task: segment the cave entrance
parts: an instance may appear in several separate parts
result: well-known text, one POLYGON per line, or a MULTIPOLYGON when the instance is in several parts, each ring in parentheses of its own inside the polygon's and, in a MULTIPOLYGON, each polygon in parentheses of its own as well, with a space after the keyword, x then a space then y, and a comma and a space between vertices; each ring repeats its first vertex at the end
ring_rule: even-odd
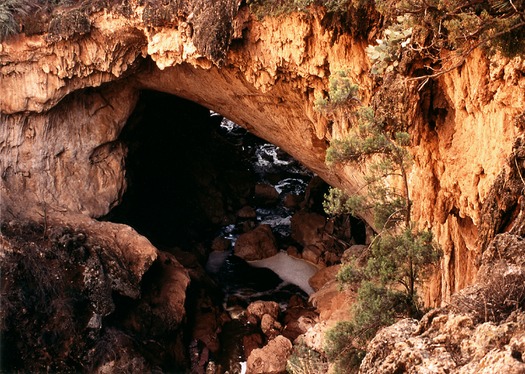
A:
POLYGON ((108 214, 107 220, 129 224, 160 248, 178 246, 187 247, 192 241, 201 240, 212 233, 219 226, 230 222, 234 217, 234 212, 246 203, 250 192, 251 178, 247 166, 239 155, 228 150, 227 144, 218 132, 221 116, 211 116, 209 110, 199 105, 172 95, 154 91, 142 91, 139 102, 119 138, 127 145, 126 176, 128 186, 121 203, 108 214))
MULTIPOLYGON (((273 202, 259 200, 272 199, 269 185, 278 185, 284 177, 270 167, 262 181, 258 164, 254 166, 254 157, 263 163, 282 162, 265 155, 255 154, 257 145, 271 146, 238 126, 235 130, 227 127, 234 124, 200 105, 173 95, 155 91, 144 90, 120 137, 129 150, 126 160, 126 177, 128 186, 121 203, 108 214, 105 219, 130 225, 160 248, 180 247, 188 249, 198 243, 213 239, 220 227, 236 223, 241 209, 259 203, 264 207, 273 202)), ((304 196, 282 193, 278 202, 286 204, 293 209, 298 208, 301 202, 311 211, 322 214, 322 201, 328 185, 316 177, 307 192, 306 186, 314 176, 306 171, 300 176, 304 181, 308 202, 300 201, 304 196)), ((364 222, 350 216, 349 223, 354 227, 352 235, 346 233, 347 239, 363 244, 366 240, 364 222)), ((281 150, 276 150, 290 160, 290 167, 301 168, 300 164, 281 150)))
MULTIPOLYGON (((314 313, 304 287, 282 279, 264 266, 255 269, 231 253, 234 242, 243 234, 265 225, 271 228, 277 247, 286 251, 286 258, 298 257, 328 265, 338 262, 346 246, 352 243, 364 243, 366 239, 364 223, 351 217, 334 222, 324 216, 322 204, 328 185, 280 149, 265 142, 205 107, 170 94, 153 91, 142 91, 140 98, 120 137, 127 147, 126 169, 128 186, 121 203, 106 216, 106 220, 128 224, 145 236, 158 248, 175 256, 180 263, 190 270, 191 283, 186 291, 186 305, 185 348, 190 352, 189 357, 209 357, 188 363, 193 372, 199 372, 201 363, 212 359, 222 368, 215 372, 231 371, 248 357, 247 347, 263 344, 266 338, 259 327, 237 318, 251 301, 262 299, 278 302, 285 309, 294 300, 295 305, 302 305, 302 313, 314 313), (251 336, 253 341, 244 343, 243 336, 251 336), (220 345, 212 344, 214 333, 220 345), (328 251, 319 250, 323 245, 328 251)), ((163 279, 161 265, 151 268, 142 280, 145 293, 162 287, 154 283, 163 279)), ((290 329, 287 337, 293 341, 299 332, 290 329)), ((117 313, 113 318, 117 325, 123 317, 117 313)), ((131 306, 120 308, 125 315, 131 306)))

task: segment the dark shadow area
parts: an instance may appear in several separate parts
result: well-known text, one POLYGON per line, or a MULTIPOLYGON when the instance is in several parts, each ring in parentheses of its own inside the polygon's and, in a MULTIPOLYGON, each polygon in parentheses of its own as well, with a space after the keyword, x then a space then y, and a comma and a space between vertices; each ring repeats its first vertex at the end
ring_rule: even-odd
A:
POLYGON ((111 211, 106 220, 128 224, 147 237, 159 247, 190 246, 192 242, 199 241, 216 231, 218 227, 233 222, 236 212, 250 197, 253 184, 249 166, 231 145, 227 144, 217 132, 222 116, 210 116, 209 110, 192 102, 159 92, 143 91, 139 102, 120 138, 129 148, 126 164, 128 187, 121 204, 111 211))

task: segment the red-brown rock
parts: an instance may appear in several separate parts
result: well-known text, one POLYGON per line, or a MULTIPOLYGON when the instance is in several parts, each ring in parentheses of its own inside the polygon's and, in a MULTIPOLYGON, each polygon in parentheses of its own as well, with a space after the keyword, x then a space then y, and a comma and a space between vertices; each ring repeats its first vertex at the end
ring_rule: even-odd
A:
POLYGON ((278 253, 278 250, 275 238, 269 225, 260 225, 251 231, 240 235, 237 240, 234 249, 234 254, 248 261, 257 260, 273 256, 278 253))
POLYGON ((280 335, 274 339, 269 341, 267 345, 262 348, 253 350, 247 360, 247 372, 254 374, 275 374, 286 373, 286 366, 287 360, 291 353, 292 349, 292 344, 289 339, 288 339, 280 335))

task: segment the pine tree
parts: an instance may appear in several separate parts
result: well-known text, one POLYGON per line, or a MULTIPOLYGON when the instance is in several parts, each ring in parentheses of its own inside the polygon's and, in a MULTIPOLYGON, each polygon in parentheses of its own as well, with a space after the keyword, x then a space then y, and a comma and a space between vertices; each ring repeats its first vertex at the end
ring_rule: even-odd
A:
POLYGON ((426 277, 429 269, 440 257, 440 251, 434 242, 432 234, 429 230, 419 230, 412 220, 411 213, 412 201, 410 197, 408 173, 412 160, 406 146, 411 145, 408 132, 399 131, 376 116, 372 108, 361 108, 356 115, 356 123, 345 140, 333 140, 326 154, 326 160, 329 165, 339 163, 351 163, 355 165, 368 165, 362 195, 349 195, 340 189, 332 188, 326 196, 324 204, 325 211, 331 215, 351 214, 358 215, 371 211, 377 233, 368 249, 365 265, 358 266, 364 261, 356 257, 343 264, 337 278, 344 285, 359 285, 357 299, 353 307, 353 319, 335 329, 344 328, 345 333, 328 333, 329 357, 333 357, 342 372, 351 368, 362 355, 368 341, 380 327, 393 323, 395 319, 403 316, 418 317, 422 314, 417 291, 417 284, 426 277))

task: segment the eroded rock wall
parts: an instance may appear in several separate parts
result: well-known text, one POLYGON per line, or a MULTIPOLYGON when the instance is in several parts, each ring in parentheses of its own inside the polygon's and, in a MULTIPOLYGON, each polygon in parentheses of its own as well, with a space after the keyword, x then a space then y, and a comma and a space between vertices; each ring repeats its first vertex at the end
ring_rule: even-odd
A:
MULTIPOLYGON (((310 13, 292 13, 284 16, 257 20, 246 7, 238 9, 231 1, 222 13, 203 7, 198 17, 185 8, 169 21, 145 23, 147 8, 133 4, 125 17, 121 13, 99 12, 91 16, 91 33, 53 42, 40 35, 15 37, 1 44, 0 55, 2 128, 0 155, 2 162, 2 214, 43 216, 45 210, 67 211, 97 217, 105 214, 118 202, 125 188, 125 149, 119 145, 118 136, 136 101, 140 89, 159 90, 189 99, 216 111, 244 126, 257 135, 281 147, 331 184, 356 192, 362 185, 361 170, 350 166, 329 169, 324 162, 324 155, 330 140, 346 133, 348 121, 332 121, 314 110, 314 94, 327 91, 328 77, 337 70, 348 70, 350 77, 360 86, 363 104, 368 103, 378 87, 369 75, 369 62, 364 51, 373 30, 359 36, 345 32, 322 10, 312 8, 310 13), (228 40, 218 51, 208 49, 217 40, 206 38, 202 30, 206 12, 213 12, 211 30, 223 30, 221 41, 228 40)), ((408 82, 406 90, 394 98, 402 108, 415 144, 411 151, 415 160, 410 179, 415 215, 421 226, 432 228, 445 253, 439 270, 426 288, 426 303, 434 305, 447 300, 452 293, 473 281, 481 248, 477 240, 481 208, 492 185, 502 170, 516 138, 523 131, 516 119, 525 106, 525 64, 520 58, 511 61, 495 57, 491 62, 477 52, 470 56, 463 67, 430 82, 408 82)))

